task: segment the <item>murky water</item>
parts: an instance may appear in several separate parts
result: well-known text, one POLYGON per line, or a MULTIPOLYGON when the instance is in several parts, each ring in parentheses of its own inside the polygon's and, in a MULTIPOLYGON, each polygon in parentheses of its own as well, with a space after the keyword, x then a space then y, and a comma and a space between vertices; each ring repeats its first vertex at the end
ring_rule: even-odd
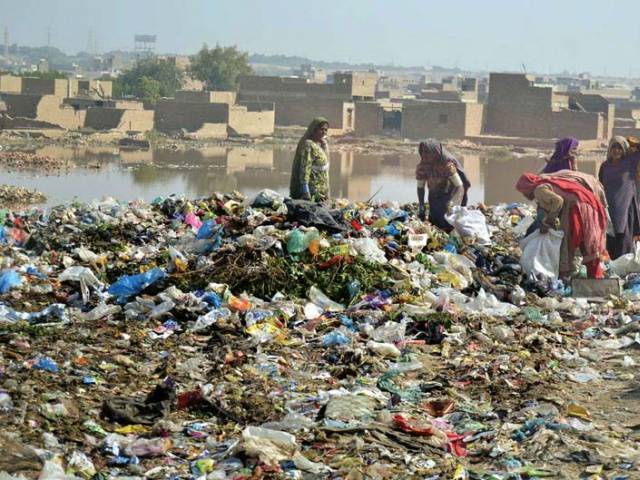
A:
MULTIPOLYGON (((0 169, 2 179, 0 183, 10 183, 40 190, 47 196, 49 205, 65 203, 75 199, 88 201, 110 196, 123 200, 148 199, 171 194, 185 194, 191 197, 205 196, 215 191, 226 192, 237 190, 249 196, 266 187, 287 194, 293 151, 289 148, 280 147, 272 148, 216 147, 178 152, 164 150, 146 151, 121 151, 113 147, 83 147, 77 148, 48 147, 38 150, 39 154, 63 157, 80 167, 53 174, 29 172, 12 172, 0 169)), ((414 201, 416 197, 414 173, 418 155, 400 154, 380 155, 350 151, 331 153, 330 179, 332 196, 364 201, 375 195, 375 199, 382 200, 414 201)), ((524 200, 514 188, 517 179, 523 171, 538 171, 545 161, 538 157, 517 157, 498 153, 467 154, 459 156, 472 186, 470 192, 470 202, 491 204, 524 200)), ((581 169, 593 175, 596 171, 596 162, 580 162, 581 169)))

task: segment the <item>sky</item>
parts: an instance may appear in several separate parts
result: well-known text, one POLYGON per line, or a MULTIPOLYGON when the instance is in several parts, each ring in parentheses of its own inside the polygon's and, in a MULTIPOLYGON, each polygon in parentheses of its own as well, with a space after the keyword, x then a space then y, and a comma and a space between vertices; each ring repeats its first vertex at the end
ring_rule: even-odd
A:
POLYGON ((87 50, 90 34, 95 37, 99 52, 117 49, 132 50, 134 34, 157 34, 157 52, 192 54, 204 44, 236 45, 241 49, 253 53, 299 55, 316 60, 332 60, 360 63, 457 67, 471 70, 524 71, 540 73, 587 72, 596 75, 640 77, 639 49, 640 45, 640 0, 616 0, 610 3, 599 0, 328 0, 320 1, 280 0, 0 0, 0 28, 9 27, 10 43, 33 46, 47 45, 47 29, 51 30, 51 44, 68 53, 87 50))

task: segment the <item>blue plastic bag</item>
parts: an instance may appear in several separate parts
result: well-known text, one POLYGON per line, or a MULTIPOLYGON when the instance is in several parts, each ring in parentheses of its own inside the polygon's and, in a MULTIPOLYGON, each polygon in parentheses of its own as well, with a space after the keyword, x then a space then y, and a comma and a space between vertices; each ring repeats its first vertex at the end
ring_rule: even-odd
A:
POLYGON ((326 347, 340 345, 345 345, 351 343, 351 339, 342 332, 338 330, 334 330, 323 336, 322 341, 323 346, 326 347))
POLYGON ((154 268, 143 273, 135 275, 124 275, 108 288, 108 293, 117 297, 117 301, 121 303, 125 302, 128 298, 141 292, 149 286, 166 277, 166 273, 159 268, 154 268))
POLYGON ((0 294, 6 294, 9 290, 22 284, 22 279, 20 275, 16 271, 10 270, 5 270, 0 273, 0 294))
POLYGON ((219 295, 217 293, 213 292, 206 292, 202 297, 202 301, 203 301, 212 306, 215 308, 220 308, 221 304, 221 300, 219 295))
POLYGON ((197 239, 210 239, 214 237, 217 232, 217 225, 215 221, 210 219, 204 222, 199 229, 196 236, 197 239))
POLYGON ((38 357, 33 367, 34 369, 47 371, 51 373, 57 373, 59 370, 57 365, 55 361, 49 357, 38 357))

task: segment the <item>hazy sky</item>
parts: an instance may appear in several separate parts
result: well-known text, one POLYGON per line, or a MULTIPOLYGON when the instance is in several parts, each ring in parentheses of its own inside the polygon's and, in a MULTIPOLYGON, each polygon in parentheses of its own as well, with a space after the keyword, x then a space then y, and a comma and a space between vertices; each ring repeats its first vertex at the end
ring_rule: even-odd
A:
POLYGON ((497 70, 521 70, 523 62, 528 70, 542 73, 564 71, 589 71, 593 74, 640 76, 640 0, 464 0, 327 0, 321 1, 281 0, 0 0, 0 27, 8 26, 12 43, 36 46, 46 44, 47 28, 51 28, 51 44, 67 52, 86 50, 90 31, 94 33, 100 51, 115 49, 132 49, 134 33, 156 34, 158 52, 193 53, 204 43, 227 45, 234 44, 250 52, 307 56, 313 59, 384 64, 440 66, 497 70))

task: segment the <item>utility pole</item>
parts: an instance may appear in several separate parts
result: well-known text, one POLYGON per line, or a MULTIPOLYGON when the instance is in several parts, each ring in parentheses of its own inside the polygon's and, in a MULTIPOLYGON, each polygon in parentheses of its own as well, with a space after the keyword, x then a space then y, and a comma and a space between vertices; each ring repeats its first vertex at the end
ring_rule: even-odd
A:
POLYGON ((47 26, 47 58, 48 68, 50 69, 52 68, 51 63, 51 26, 47 26))
POLYGON ((7 57, 8 59, 9 53, 9 31, 8 26, 5 26, 4 31, 4 45, 3 54, 6 60, 7 57))

